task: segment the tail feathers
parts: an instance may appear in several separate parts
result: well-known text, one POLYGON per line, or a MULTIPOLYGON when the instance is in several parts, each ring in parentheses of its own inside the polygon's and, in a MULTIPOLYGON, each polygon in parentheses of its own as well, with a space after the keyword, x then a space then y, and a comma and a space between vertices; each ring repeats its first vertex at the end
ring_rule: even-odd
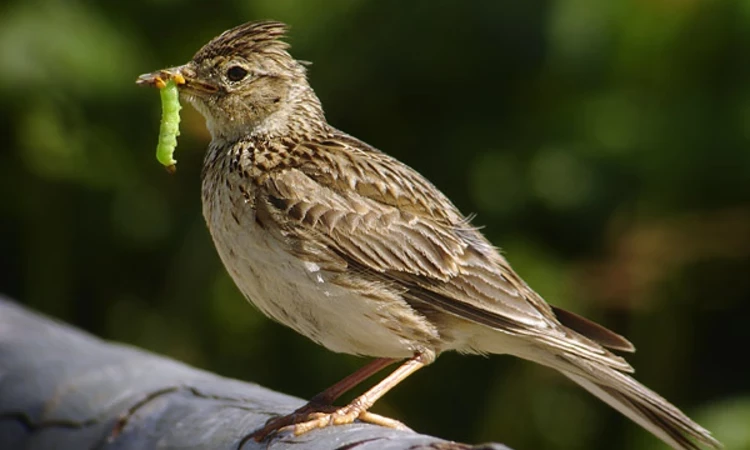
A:
MULTIPOLYGON (((722 448, 721 443, 712 437, 709 431, 703 428, 659 395, 645 387, 629 376, 606 367, 600 368, 579 360, 571 370, 557 368, 566 376, 650 432, 675 449, 680 450, 700 450, 702 445, 714 449, 722 448)), ((572 358, 564 357, 568 362, 572 358)))

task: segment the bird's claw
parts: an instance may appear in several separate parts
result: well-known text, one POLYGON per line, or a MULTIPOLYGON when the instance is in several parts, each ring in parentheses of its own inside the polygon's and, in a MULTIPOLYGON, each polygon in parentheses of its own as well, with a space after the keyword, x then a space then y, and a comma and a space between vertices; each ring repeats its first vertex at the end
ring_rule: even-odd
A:
POLYGON ((351 424, 356 420, 363 422, 399 430, 411 431, 412 430, 401 422, 393 419, 365 411, 359 411, 355 408, 348 406, 339 409, 331 413, 315 413, 310 415, 310 420, 293 425, 295 437, 316 429, 330 426, 351 424))
POLYGON ((263 428, 253 433, 252 438, 259 442, 263 440, 270 435, 280 431, 292 430, 295 436, 303 435, 313 430, 330 426, 352 424, 356 419, 363 422, 395 429, 412 431, 399 421, 363 410, 355 405, 349 405, 342 407, 327 406, 308 404, 288 415, 271 419, 267 421, 263 428))

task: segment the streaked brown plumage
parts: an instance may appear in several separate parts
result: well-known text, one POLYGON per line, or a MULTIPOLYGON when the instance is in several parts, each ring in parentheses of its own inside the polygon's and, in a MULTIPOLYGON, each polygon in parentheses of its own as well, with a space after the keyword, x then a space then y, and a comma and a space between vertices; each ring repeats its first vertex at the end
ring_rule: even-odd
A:
POLYGON ((634 351, 627 339, 572 313, 551 307, 514 272, 506 260, 444 195, 417 172, 389 156, 327 124, 318 98, 307 83, 304 65, 290 57, 287 44, 280 40, 287 30, 283 24, 269 21, 246 24, 228 31, 208 43, 186 65, 142 76, 139 82, 150 83, 158 76, 182 75, 186 81, 180 92, 205 116, 212 138, 203 169, 203 212, 223 263, 245 296, 269 316, 334 351, 380 358, 318 396, 306 407, 289 416, 272 421, 255 436, 259 438, 293 423, 298 434, 322 426, 361 420, 397 427, 400 423, 366 412, 373 402, 410 373, 431 362, 443 351, 510 354, 555 368, 677 449, 696 449, 701 444, 717 449, 721 445, 679 410, 629 376, 633 369, 624 359, 607 350, 634 351), (375 387, 342 409, 330 406, 339 395, 396 360, 409 360, 375 387))

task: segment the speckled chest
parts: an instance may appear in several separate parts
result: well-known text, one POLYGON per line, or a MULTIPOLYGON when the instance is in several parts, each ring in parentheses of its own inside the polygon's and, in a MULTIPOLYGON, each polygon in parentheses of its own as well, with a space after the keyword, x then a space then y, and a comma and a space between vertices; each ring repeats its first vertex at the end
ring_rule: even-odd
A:
MULTIPOLYGON (((248 168, 240 158, 251 158, 246 155, 237 156, 233 149, 211 148, 206 158, 202 191, 204 216, 220 257, 230 275, 246 298, 268 316, 334 351, 382 357, 408 357, 424 343, 412 341, 394 316, 412 313, 405 304, 386 304, 387 300, 375 300, 330 282, 331 275, 313 263, 303 261, 292 254, 278 232, 257 220, 255 205, 261 188, 257 179, 248 168)), ((243 151, 252 151, 251 147, 245 144, 243 151)))

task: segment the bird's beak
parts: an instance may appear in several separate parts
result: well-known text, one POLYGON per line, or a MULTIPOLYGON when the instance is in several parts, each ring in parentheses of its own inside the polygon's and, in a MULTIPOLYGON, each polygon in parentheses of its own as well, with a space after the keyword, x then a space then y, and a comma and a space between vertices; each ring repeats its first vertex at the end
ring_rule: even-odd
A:
POLYGON ((197 79, 194 69, 189 64, 174 67, 140 75, 136 80, 136 84, 156 87, 160 89, 164 87, 167 81, 173 80, 180 90, 185 90, 197 93, 216 92, 217 88, 211 84, 203 82, 197 79))
POLYGON ((163 88, 168 80, 174 80, 178 87, 186 85, 187 83, 184 72, 188 72, 186 66, 179 66, 171 68, 164 69, 150 73, 140 75, 136 81, 137 84, 151 86, 159 88, 163 88))

